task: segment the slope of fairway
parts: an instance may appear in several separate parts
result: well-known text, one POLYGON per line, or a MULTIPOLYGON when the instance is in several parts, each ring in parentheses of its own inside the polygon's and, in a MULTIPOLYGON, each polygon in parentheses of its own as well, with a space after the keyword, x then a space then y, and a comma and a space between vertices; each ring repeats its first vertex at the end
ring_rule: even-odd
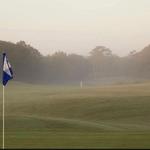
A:
MULTIPOLYGON (((123 85, 118 85, 98 87, 85 87, 82 89, 75 87, 50 86, 25 84, 12 82, 6 88, 5 115, 6 113, 6 146, 9 148, 51 148, 49 147, 57 148, 59 147, 64 148, 150 148, 150 118, 149 120, 150 112, 150 83, 123 85)), ((0 127, 2 130, 2 121, 1 119, 0 127)), ((2 107, 2 101, 0 101, 0 107, 2 107)))

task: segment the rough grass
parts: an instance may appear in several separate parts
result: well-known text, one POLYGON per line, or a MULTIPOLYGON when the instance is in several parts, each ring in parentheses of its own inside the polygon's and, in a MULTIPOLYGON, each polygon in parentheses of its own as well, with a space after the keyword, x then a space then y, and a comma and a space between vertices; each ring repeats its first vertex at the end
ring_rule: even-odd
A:
MULTIPOLYGON (((6 89, 5 113, 6 115, 6 132, 5 144, 6 148, 150 148, 150 83, 123 85, 118 85, 98 87, 85 87, 81 89, 77 87, 73 87, 65 86, 55 87, 40 85, 34 85, 10 82, 6 89)), ((2 118, 0 121, 0 129, 2 129, 2 118)), ((2 136, 0 136, 0 146, 2 143, 2 136)), ((2 109, 2 99, 0 100, 0 106, 2 109)), ((0 93, 0 97, 2 97, 2 93, 0 93)), ((2 111, 0 108, 1 113, 2 115, 2 111)))

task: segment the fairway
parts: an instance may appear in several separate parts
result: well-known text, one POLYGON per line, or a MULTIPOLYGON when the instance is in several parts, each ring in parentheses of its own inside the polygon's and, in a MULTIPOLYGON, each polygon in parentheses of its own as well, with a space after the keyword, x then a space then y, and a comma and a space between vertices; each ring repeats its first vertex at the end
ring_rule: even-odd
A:
MULTIPOLYGON (((150 148, 150 83, 129 84, 121 85, 102 86, 90 87, 83 87, 81 90, 79 87, 63 86, 33 85, 16 82, 10 82, 6 89, 5 114, 6 121, 5 128, 5 147, 8 148, 150 148)), ((2 147, 2 109, 0 109, 1 118, 0 123, 0 147, 2 147)), ((2 92, 0 93, 0 108, 2 108, 2 92)), ((2 91, 2 87, 1 87, 0 91, 2 91)))

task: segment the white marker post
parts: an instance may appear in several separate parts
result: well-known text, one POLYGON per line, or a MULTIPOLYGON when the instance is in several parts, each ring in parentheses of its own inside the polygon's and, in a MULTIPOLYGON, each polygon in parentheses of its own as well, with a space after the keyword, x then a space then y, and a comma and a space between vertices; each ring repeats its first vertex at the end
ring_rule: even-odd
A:
POLYGON ((81 79, 80 84, 80 88, 83 88, 83 83, 81 79))

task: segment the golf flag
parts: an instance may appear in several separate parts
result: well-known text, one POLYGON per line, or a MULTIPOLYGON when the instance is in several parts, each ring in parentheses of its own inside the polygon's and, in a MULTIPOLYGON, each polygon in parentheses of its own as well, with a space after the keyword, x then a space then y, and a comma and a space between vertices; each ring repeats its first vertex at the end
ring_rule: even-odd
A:
POLYGON ((9 80, 13 78, 13 74, 11 66, 7 58, 6 53, 3 53, 3 82, 2 80, 4 87, 6 85, 9 80))

